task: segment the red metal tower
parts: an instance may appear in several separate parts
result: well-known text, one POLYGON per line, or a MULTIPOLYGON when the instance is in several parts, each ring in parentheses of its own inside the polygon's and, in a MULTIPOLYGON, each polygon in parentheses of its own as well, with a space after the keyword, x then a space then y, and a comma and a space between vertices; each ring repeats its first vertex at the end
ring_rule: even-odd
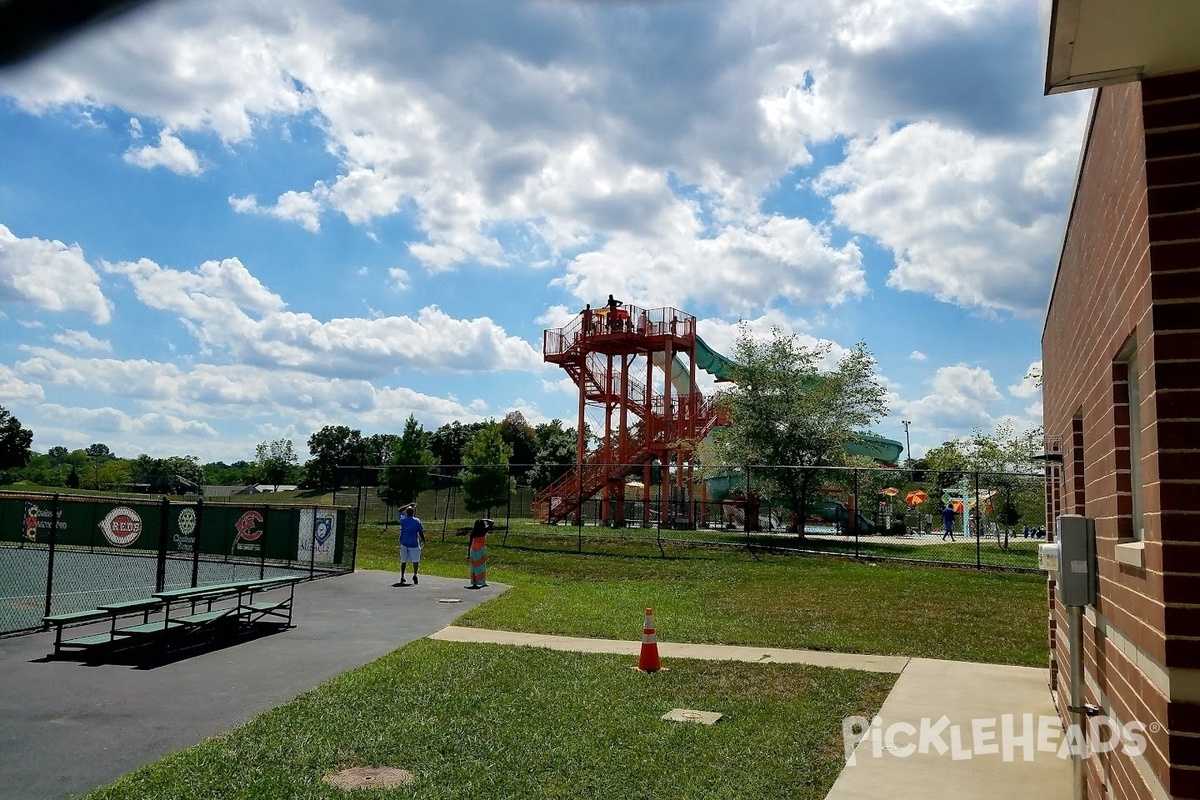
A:
MULTIPOLYGON (((625 523, 625 479, 641 470, 648 501, 652 462, 658 460, 662 466, 662 490, 659 494, 659 519, 668 519, 672 478, 679 498, 691 501, 693 458, 696 445, 717 425, 728 422, 713 399, 703 397, 696 385, 696 317, 671 308, 644 309, 615 302, 610 295, 609 303, 595 310, 588 306, 566 327, 544 331, 543 359, 563 367, 579 389, 577 432, 578 465, 534 497, 534 514, 545 524, 580 515, 583 502, 599 495, 602 501, 601 517, 616 524, 625 523), (588 452, 585 430, 589 405, 603 414, 599 447, 588 452)), ((681 519, 694 524, 694 503, 686 502, 680 507, 681 519)), ((641 503, 642 525, 650 524, 650 502, 641 503)))

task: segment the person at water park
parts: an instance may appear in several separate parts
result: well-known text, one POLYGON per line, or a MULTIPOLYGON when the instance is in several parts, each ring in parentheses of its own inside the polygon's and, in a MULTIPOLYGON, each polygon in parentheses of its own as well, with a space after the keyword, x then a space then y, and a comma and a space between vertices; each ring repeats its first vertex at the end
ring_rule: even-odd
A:
POLYGON ((943 542, 948 536, 951 541, 954 541, 953 534, 953 529, 956 513, 951 505, 947 504, 942 511, 944 526, 943 542))
POLYGON ((606 303, 607 307, 607 320, 610 331, 615 330, 619 324, 617 313, 616 313, 619 306, 623 305, 621 301, 615 299, 611 292, 606 303))
POLYGON ((581 329, 584 335, 586 336, 592 333, 593 314, 590 303, 585 305, 585 308, 582 312, 582 325, 581 329))
POLYGON ((470 589, 477 589, 487 586, 486 577, 486 535, 494 526, 494 521, 490 519, 476 519, 469 537, 468 551, 470 571, 470 589))
POLYGON ((417 585, 419 581, 418 575, 421 551, 421 546, 425 544, 426 538, 422 523, 414 514, 415 508, 413 504, 409 504, 401 509, 398 516, 398 521, 400 529, 399 539, 400 557, 400 586, 408 585, 405 576, 407 564, 412 563, 413 584, 417 585))

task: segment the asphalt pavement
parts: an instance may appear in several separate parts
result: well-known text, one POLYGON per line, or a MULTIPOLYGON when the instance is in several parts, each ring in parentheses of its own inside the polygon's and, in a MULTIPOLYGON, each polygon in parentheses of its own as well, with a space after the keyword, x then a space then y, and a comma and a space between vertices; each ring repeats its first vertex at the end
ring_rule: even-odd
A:
POLYGON ((418 586, 396 587, 397 573, 362 571, 300 584, 296 589, 293 628, 174 659, 92 663, 46 658, 53 648, 53 635, 45 632, 0 640, 0 793, 7 800, 46 800, 84 794, 166 754, 229 730, 340 673, 366 663, 402 645, 442 629, 467 610, 506 590, 498 583, 477 591, 467 590, 464 580, 422 575, 418 586))

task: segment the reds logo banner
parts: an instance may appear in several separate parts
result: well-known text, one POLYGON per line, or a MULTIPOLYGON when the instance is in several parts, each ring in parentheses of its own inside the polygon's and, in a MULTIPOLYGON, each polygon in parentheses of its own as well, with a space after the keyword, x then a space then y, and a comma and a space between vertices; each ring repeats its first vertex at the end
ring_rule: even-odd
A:
POLYGON ((115 546, 127 547, 137 540, 143 529, 142 521, 137 513, 128 507, 117 507, 112 510, 100 521, 98 525, 106 539, 115 546))
POLYGON ((260 538, 264 531, 255 527, 264 521, 262 516, 258 511, 250 510, 243 514, 235 524, 237 535, 236 539, 247 542, 251 542, 260 538))

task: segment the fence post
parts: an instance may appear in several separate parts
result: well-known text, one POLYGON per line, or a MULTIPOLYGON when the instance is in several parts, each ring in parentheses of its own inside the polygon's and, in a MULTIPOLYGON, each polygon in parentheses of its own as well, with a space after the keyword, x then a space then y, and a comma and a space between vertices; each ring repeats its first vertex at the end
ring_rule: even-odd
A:
POLYGON ((201 537, 203 529, 203 509, 204 505, 203 496, 197 501, 196 512, 196 518, 193 545, 192 561, 191 584, 192 589, 198 586, 198 570, 200 551, 201 537))
MULTIPOLYGON (((48 556, 46 591, 45 604, 45 616, 49 616, 52 612, 54 566, 59 514, 59 494, 55 493, 52 498, 51 513, 51 523, 48 556)), ((50 626, 43 622, 43 629, 47 630, 50 626)))
POLYGON ((579 483, 578 492, 578 500, 576 512, 577 526, 577 552, 582 553, 582 541, 583 519, 584 510, 583 505, 584 500, 583 495, 583 473, 585 468, 585 464, 581 462, 578 466, 579 483))
POLYGON ((443 516, 442 534, 441 539, 443 543, 445 542, 446 532, 450 510, 451 496, 453 492, 453 483, 447 488, 445 512, 443 516))
POLYGON ((165 587, 165 580, 167 545, 170 522, 170 501, 164 494, 160 507, 160 526, 157 559, 156 576, 156 591, 162 592, 165 587))
POLYGON ((974 475, 974 513, 973 511, 976 542, 976 563, 977 569, 981 569, 982 517, 980 503, 979 473, 977 470, 974 475))
POLYGON ((751 465, 747 463, 745 466, 745 490, 743 506, 743 525, 747 547, 751 546, 750 518, 749 513, 751 501, 751 465))
POLYGON ((260 539, 260 569, 259 580, 265 578, 265 555, 268 538, 268 532, 270 513, 270 506, 266 504, 263 508, 263 530, 260 539))
POLYGON ((309 565, 310 575, 310 580, 315 574, 315 553, 316 541, 317 521, 318 507, 314 505, 312 511, 313 515, 310 536, 310 561, 309 565))
POLYGON ((859 512, 858 508, 859 496, 859 472, 858 468, 854 468, 853 475, 853 495, 854 507, 847 516, 854 534, 854 546, 855 558, 860 557, 860 536, 859 525, 857 520, 859 512))
POLYGON ((514 483, 507 486, 507 502, 505 526, 506 533, 504 538, 506 538, 508 529, 511 525, 511 510, 513 489, 515 482, 515 477, 514 479, 514 483))

